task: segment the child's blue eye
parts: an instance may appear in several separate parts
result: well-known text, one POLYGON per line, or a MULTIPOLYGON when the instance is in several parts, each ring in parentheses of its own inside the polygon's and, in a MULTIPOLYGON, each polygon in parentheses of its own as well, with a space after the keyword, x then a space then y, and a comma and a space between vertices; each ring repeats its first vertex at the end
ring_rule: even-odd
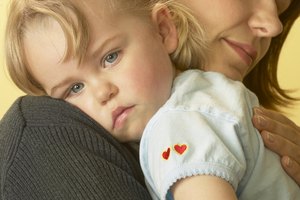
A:
POLYGON ((82 83, 77 83, 73 85, 70 90, 71 93, 75 93, 75 94, 80 92, 84 87, 84 84, 82 83))
POLYGON ((114 52, 109 54, 108 54, 105 59, 105 65, 108 64, 106 65, 110 65, 114 63, 117 59, 119 55, 118 52, 114 52))

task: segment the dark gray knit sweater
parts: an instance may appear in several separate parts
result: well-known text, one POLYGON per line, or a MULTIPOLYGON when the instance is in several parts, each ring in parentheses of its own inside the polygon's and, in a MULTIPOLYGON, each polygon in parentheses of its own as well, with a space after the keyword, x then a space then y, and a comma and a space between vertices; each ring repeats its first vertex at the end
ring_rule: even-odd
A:
POLYGON ((129 200, 151 199, 143 183, 143 177, 140 170, 138 162, 129 149, 119 143, 115 140, 100 126, 86 115, 67 103, 46 97, 33 97, 27 96, 18 99, 2 119, 0 123, 0 200, 11 200, 15 199, 26 200, 50 200, 58 199, 71 200, 82 199, 86 200, 93 199, 107 199, 112 200, 116 199, 129 200))

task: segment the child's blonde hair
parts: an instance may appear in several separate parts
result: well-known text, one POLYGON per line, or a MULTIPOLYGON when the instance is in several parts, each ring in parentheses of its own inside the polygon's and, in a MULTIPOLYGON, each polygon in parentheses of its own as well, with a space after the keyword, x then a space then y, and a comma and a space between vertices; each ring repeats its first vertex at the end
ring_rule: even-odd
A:
MULTIPOLYGON (((86 53, 89 41, 89 27, 84 15, 80 10, 73 2, 75 0, 12 0, 10 7, 6 31, 5 46, 6 44, 6 62, 10 76, 14 82, 21 90, 30 95, 47 95, 43 88, 30 73, 24 50, 23 40, 27 31, 35 25, 44 24, 50 19, 56 20, 60 25, 64 32, 67 43, 64 59, 71 57, 77 57, 79 61, 83 59, 86 53)), ((191 68, 199 68, 203 66, 203 52, 205 49, 203 33, 201 28, 192 14, 185 6, 173 0, 101 0, 107 3, 112 12, 117 11, 131 14, 135 14, 139 17, 145 16, 150 17, 153 8, 158 5, 163 6, 167 6, 176 25, 179 37, 178 39, 179 43, 177 50, 170 55, 173 62, 176 67, 181 70, 185 70, 191 68)))

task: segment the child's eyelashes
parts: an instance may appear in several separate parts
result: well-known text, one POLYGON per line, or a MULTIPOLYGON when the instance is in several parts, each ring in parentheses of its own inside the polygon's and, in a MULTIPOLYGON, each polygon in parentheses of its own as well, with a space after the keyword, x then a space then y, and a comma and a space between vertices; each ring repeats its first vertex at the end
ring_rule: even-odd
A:
POLYGON ((104 68, 113 66, 118 63, 120 55, 120 51, 115 51, 113 52, 112 52, 108 54, 104 57, 103 64, 103 66, 104 68))
MULTIPOLYGON (((101 67, 105 68, 109 68, 114 66, 118 64, 120 60, 121 56, 121 50, 115 50, 110 52, 104 56, 101 62, 101 67)), ((82 82, 73 82, 73 84, 70 84, 69 87, 67 87, 61 96, 61 98, 65 99, 71 98, 77 95, 82 92, 82 91, 85 87, 85 84, 82 82)))
POLYGON ((81 92, 85 86, 84 83, 79 83, 81 82, 77 83, 76 83, 71 86, 67 91, 65 97, 65 98, 72 97, 72 96, 77 94, 81 92))
POLYGON ((108 57, 105 58, 105 62, 109 63, 110 64, 114 62, 118 57, 118 52, 114 52, 112 53, 106 56, 108 57))
POLYGON ((84 84, 82 83, 77 83, 75 84, 71 87, 70 92, 74 93, 78 93, 84 88, 84 84))

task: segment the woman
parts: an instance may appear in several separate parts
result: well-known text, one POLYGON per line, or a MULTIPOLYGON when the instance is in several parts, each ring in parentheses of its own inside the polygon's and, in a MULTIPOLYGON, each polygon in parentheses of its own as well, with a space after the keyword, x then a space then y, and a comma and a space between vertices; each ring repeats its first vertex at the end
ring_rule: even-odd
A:
MULTIPOLYGON (((127 148, 116 141, 91 119, 72 106, 66 106, 64 102, 43 97, 26 97, 18 100, 4 117, 0 125, 1 139, 1 154, 0 159, 1 177, 1 198, 6 199, 148 199, 149 195, 143 185, 142 179, 138 169, 138 163, 133 159, 132 146, 127 148)), ((287 132, 292 126, 287 127, 279 126, 282 118, 287 120, 280 115, 281 119, 276 117, 275 126, 262 128, 270 132, 277 133, 287 132)), ((208 1, 186 0, 184 2, 189 5, 200 15, 200 5, 207 5, 208 1)), ((299 12, 299 2, 293 1, 291 6, 282 14, 299 12)), ((221 5, 223 0, 216 0, 212 2, 221 5)), ((246 24, 248 19, 241 20, 246 24)), ((256 80, 256 74, 252 79, 256 80)), ((267 116, 263 110, 266 120, 267 116)), ((258 122, 263 120, 253 120, 258 122)), ((294 158, 292 154, 287 154, 294 158)), ((256 92, 260 98, 262 97, 256 92)))
POLYGON ((238 4, 238 1, 232 0, 228 1, 216 0, 211 1, 201 0, 178 0, 184 3, 193 10, 195 14, 208 33, 209 43, 209 48, 214 48, 208 56, 211 62, 207 63, 206 70, 210 71, 219 70, 215 66, 221 66, 225 63, 234 62, 230 60, 229 52, 222 47, 219 40, 223 37, 236 37, 231 34, 235 34, 237 29, 246 32, 240 33, 245 41, 249 41, 258 42, 255 40, 266 40, 261 38, 273 37, 268 51, 264 57, 257 63, 255 67, 246 77, 244 81, 245 85, 257 95, 263 107, 254 109, 253 125, 260 130, 266 146, 271 150, 282 156, 282 165, 288 174, 300 185, 300 127, 283 115, 278 112, 279 108, 293 102, 295 98, 289 96, 288 92, 281 88, 278 82, 277 75, 277 69, 280 51, 287 36, 294 22, 300 16, 300 2, 295 0, 289 1, 282 0, 276 1, 277 8, 272 7, 273 1, 263 0, 265 1, 249 1, 248 3, 262 4, 262 7, 268 3, 269 10, 262 9, 258 10, 247 18, 236 16, 237 11, 232 12, 227 11, 238 4), (281 25, 280 20, 282 23, 282 33, 277 35, 281 25), (278 19, 277 12, 280 14, 278 19), (247 27, 240 28, 242 25, 247 27))

